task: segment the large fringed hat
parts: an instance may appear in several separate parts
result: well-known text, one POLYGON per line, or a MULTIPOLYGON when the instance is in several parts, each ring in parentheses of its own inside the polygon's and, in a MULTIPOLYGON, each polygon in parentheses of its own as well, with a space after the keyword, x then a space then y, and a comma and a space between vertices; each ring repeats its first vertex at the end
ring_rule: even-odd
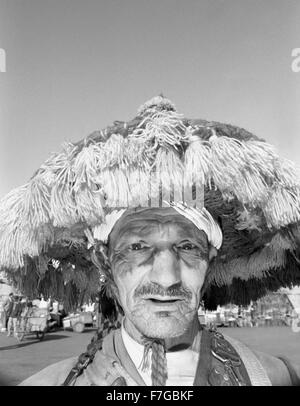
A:
POLYGON ((112 217, 129 207, 159 207, 172 202, 181 201, 192 207, 205 207, 219 224, 223 234, 223 243, 209 269, 205 299, 208 307, 229 302, 244 304, 280 287, 300 284, 300 228, 300 172, 293 163, 280 157, 272 146, 243 129, 230 125, 198 119, 187 119, 177 112, 174 104, 162 96, 157 96, 141 106, 136 117, 128 122, 118 121, 101 131, 96 131, 78 143, 65 145, 62 151, 51 156, 37 171, 27 184, 14 190, 0 201, 0 266, 26 291, 35 292, 38 288, 59 298, 73 297, 70 301, 84 300, 99 291, 99 270, 92 260, 91 247, 97 240, 99 227, 106 227, 108 215, 112 217))

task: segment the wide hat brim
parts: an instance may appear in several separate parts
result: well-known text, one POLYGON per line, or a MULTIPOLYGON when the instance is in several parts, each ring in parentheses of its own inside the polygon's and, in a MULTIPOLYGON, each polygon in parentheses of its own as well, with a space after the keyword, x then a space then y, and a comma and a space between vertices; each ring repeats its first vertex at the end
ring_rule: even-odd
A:
POLYGON ((201 200, 206 208, 220 224, 223 234, 223 244, 210 267, 207 280, 206 301, 211 304, 246 303, 257 298, 270 290, 300 284, 299 256, 300 236, 300 180, 299 169, 291 162, 280 157, 272 146, 243 129, 231 125, 203 120, 188 119, 177 113, 173 103, 162 97, 156 97, 143 105, 134 119, 128 122, 117 121, 111 126, 102 131, 97 131, 76 144, 69 144, 60 152, 52 156, 43 164, 26 185, 14 190, 0 201, 0 266, 27 291, 42 289, 53 296, 66 297, 66 288, 70 290, 67 296, 73 295, 73 303, 96 293, 99 286, 99 273, 91 258, 91 247, 88 237, 96 226, 104 222, 106 213, 119 207, 132 207, 162 204, 164 196, 175 200, 176 190, 191 190, 190 199, 199 199, 198 195, 193 197, 193 190, 201 190, 201 200), (59 260, 59 266, 53 267, 53 259, 59 260), (157 200, 157 189, 162 193, 157 200), (152 194, 156 187, 156 197, 152 194))

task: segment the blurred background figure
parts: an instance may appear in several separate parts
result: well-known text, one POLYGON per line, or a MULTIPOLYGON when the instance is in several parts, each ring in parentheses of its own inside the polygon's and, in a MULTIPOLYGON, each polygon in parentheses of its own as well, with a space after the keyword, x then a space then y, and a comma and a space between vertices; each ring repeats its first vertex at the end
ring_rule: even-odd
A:
POLYGON ((50 310, 50 299, 46 300, 48 301, 45 300, 43 295, 41 295, 40 298, 39 305, 38 303, 38 308, 41 309, 50 310))
POLYGON ((52 328, 59 328, 63 327, 63 319, 66 315, 66 313, 64 309, 62 304, 61 304, 57 301, 51 301, 49 309, 50 314, 49 327, 52 328))
POLYGON ((250 308, 250 312, 252 327, 256 327, 258 326, 257 319, 257 305, 254 303, 253 302, 250 308))
POLYGON ((31 315, 32 311, 33 308, 32 303, 29 299, 25 298, 24 299, 24 303, 22 300, 22 307, 20 317, 20 321, 18 326, 19 332, 24 332, 28 318, 31 315))
POLYGON ((21 300, 22 302, 22 297, 20 296, 15 296, 13 300, 13 307, 8 321, 7 332, 8 330, 7 336, 11 336, 14 335, 17 339, 18 326, 18 322, 22 312, 22 305, 21 300))
POLYGON ((7 329, 8 321, 13 308, 13 293, 10 293, 8 297, 4 303, 3 304, 3 324, 1 325, 5 326, 5 332, 7 329))
POLYGON ((50 302, 49 311, 50 312, 49 327, 50 329, 56 327, 58 327, 57 328, 61 326, 61 316, 59 312, 59 307, 58 309, 59 303, 56 301, 52 301, 50 302))

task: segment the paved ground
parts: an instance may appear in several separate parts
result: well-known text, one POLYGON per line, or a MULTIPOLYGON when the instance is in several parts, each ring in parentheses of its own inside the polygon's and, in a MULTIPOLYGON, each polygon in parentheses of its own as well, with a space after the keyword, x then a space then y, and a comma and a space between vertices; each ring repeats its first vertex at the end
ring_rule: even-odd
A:
MULTIPOLYGON (((56 332, 48 333, 45 337, 43 341, 37 341, 34 336, 28 336, 20 343, 13 337, 8 338, 4 333, 0 333, 0 384, 12 386, 16 385, 24 379, 52 363, 56 362, 69 357, 76 356, 84 351, 91 338, 94 333, 94 329, 88 329, 81 334, 70 331, 60 330, 56 332)), ((220 329, 223 333, 238 339, 251 346, 251 348, 275 355, 284 355, 292 358, 300 364, 300 333, 295 333, 288 327, 269 327, 265 328, 226 328, 220 329)))

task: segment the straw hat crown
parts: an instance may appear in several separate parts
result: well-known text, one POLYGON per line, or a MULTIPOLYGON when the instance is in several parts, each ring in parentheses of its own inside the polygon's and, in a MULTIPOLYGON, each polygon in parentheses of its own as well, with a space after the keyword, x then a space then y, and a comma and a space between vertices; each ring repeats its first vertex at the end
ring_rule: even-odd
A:
POLYGON ((164 200, 184 200, 195 206, 204 205, 220 224, 224 235, 223 245, 210 270, 209 285, 216 288, 226 287, 226 293, 236 282, 255 287, 248 297, 258 293, 258 286, 268 286, 272 288, 299 282, 299 261, 300 181, 299 170, 292 162, 279 157, 274 147, 245 130, 236 126, 200 119, 189 119, 178 113, 173 103, 162 95, 153 98, 140 107, 136 117, 128 122, 116 121, 102 131, 96 131, 78 143, 66 143, 62 151, 51 156, 36 172, 27 184, 14 190, 0 201, 0 266, 9 269, 24 268, 29 259, 48 264, 50 258, 62 258, 72 252, 74 257, 85 257, 88 243, 87 235, 91 235, 93 228, 105 221, 105 216, 116 208, 163 205, 164 200), (265 283, 256 286, 257 281, 265 283))

